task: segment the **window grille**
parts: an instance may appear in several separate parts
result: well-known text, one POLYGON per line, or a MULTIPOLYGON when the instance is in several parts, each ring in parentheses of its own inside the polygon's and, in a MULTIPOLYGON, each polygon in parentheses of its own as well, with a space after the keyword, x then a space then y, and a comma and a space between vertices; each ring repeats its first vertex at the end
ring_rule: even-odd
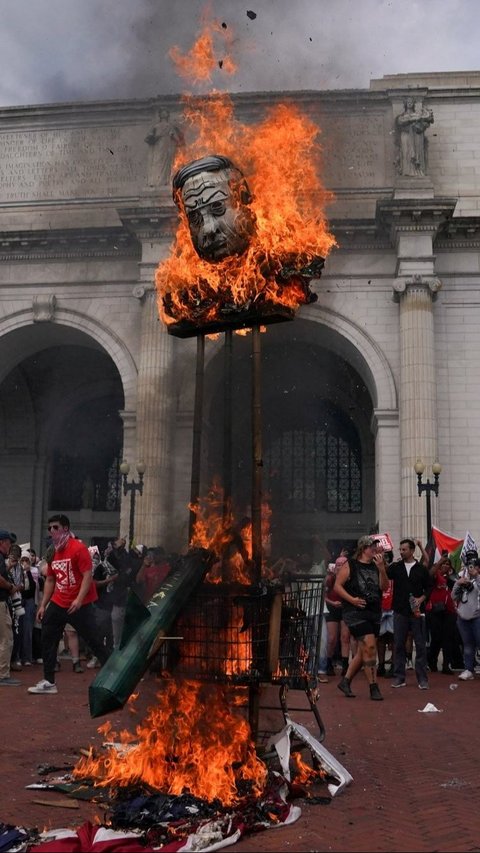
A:
POLYGON ((360 439, 354 426, 341 412, 335 412, 326 419, 326 424, 320 428, 286 429, 272 441, 264 456, 264 463, 267 475, 266 479, 277 507, 287 512, 306 512, 325 511, 333 513, 350 513, 362 511, 362 480, 360 439))

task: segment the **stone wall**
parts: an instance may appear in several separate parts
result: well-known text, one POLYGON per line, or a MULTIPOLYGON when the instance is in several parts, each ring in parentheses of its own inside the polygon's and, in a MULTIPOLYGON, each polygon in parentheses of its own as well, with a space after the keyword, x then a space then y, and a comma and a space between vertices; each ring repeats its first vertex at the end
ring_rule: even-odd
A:
MULTIPOLYGON (((460 536, 468 529, 480 538, 477 518, 480 499, 480 408, 477 391, 480 308, 479 218, 480 184, 480 75, 393 75, 372 83, 369 91, 253 93, 233 97, 240 119, 257 121, 271 104, 291 99, 321 127, 323 180, 335 196, 327 211, 338 240, 316 289, 319 303, 302 309, 299 317, 312 324, 314 344, 326 344, 355 367, 371 395, 371 428, 375 449, 375 476, 372 521, 397 538, 402 534, 425 536, 425 498, 417 498, 413 461, 420 454, 430 466, 437 454, 444 467, 438 500, 433 498, 434 518, 441 528, 460 536), (414 285, 428 291, 435 368, 435 416, 429 426, 433 433, 425 443, 420 415, 416 432, 415 412, 423 408, 426 383, 422 362, 410 367, 404 349, 408 293, 414 285), (396 168, 395 120, 408 93, 433 110, 434 121, 424 133, 428 141, 428 166, 425 178, 402 181, 396 168), (407 396, 417 391, 418 402, 407 396)), ((186 504, 189 500, 195 353, 192 344, 159 345, 151 290, 156 262, 168 249, 177 218, 167 180, 156 185, 152 170, 164 176, 163 167, 146 138, 157 128, 182 126, 181 105, 173 99, 10 108, 0 111, 0 289, 0 347, 2 380, 48 338, 66 346, 70 335, 102 348, 117 368, 125 398, 125 452, 133 463, 146 446, 151 454, 145 497, 138 505, 138 533, 178 547, 185 538, 186 504), (151 521, 167 477, 168 505, 151 521), (149 400, 145 377, 153 372, 156 400, 149 400), (147 429, 140 412, 156 410, 151 426, 147 429)), ((35 539, 41 529, 46 487, 36 484, 24 508, 14 501, 13 517, 23 540, 35 539)), ((5 496, 0 501, 0 514, 6 522, 12 509, 5 496)), ((128 498, 117 523, 124 532, 128 524, 128 498)), ((418 340, 410 358, 420 357, 425 341, 418 340)), ((419 340, 430 322, 418 325, 419 340)), ((28 483, 27 459, 21 482, 28 483)), ((346 536, 345 525, 335 531, 346 536)))

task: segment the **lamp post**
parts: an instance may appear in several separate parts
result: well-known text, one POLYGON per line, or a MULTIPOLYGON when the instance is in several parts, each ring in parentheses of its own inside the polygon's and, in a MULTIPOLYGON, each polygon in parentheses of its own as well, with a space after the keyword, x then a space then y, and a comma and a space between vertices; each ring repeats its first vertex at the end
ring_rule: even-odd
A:
POLYGON ((434 481, 432 484, 427 477, 425 484, 422 481, 422 476, 425 470, 425 465, 421 459, 417 459, 414 468, 417 478, 418 495, 421 496, 425 491, 426 499, 427 523, 427 543, 430 537, 432 524, 431 519, 431 495, 432 491, 437 497, 439 492, 439 478, 442 468, 441 464, 436 460, 432 466, 432 472, 434 476, 434 481))
POLYGON ((130 464, 124 459, 120 465, 120 472, 123 478, 123 491, 125 496, 130 492, 131 496, 130 501, 129 536, 129 548, 132 544, 134 535, 135 507, 136 493, 143 494, 143 482, 146 466, 143 461, 138 462, 136 467, 139 477, 138 481, 132 480, 128 483, 127 478, 130 468, 130 464))

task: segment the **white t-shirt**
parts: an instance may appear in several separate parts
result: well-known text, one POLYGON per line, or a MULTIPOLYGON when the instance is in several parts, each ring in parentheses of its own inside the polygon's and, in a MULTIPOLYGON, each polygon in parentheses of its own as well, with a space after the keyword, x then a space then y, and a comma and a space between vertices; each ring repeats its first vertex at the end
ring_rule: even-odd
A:
POLYGON ((409 577, 412 568, 414 565, 416 561, 417 560, 411 560, 413 561, 409 562, 404 561, 405 569, 406 567, 407 574, 409 577))

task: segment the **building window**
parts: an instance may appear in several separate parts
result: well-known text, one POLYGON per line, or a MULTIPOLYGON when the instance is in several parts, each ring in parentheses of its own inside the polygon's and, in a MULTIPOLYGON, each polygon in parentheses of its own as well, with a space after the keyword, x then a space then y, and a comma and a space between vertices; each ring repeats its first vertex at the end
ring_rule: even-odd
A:
POLYGON ((267 475, 266 480, 271 490, 272 503, 285 512, 309 512, 324 511, 334 513, 356 513, 362 511, 361 449, 357 430, 351 421, 338 410, 332 408, 325 418, 323 427, 311 429, 286 429, 275 439, 265 453, 264 463, 267 475))
POLYGON ((115 408, 115 401, 106 397, 88 406, 83 406, 72 413, 62 426, 57 443, 53 450, 53 456, 49 507, 65 511, 85 509, 110 512, 119 511, 121 496, 121 477, 119 469, 122 450, 122 422, 115 408))
POLYGON ((54 468, 50 502, 50 506, 67 511, 79 510, 83 508, 98 511, 118 511, 120 507, 121 487, 121 477, 119 469, 120 461, 118 457, 114 459, 109 464, 106 459, 104 466, 91 466, 91 460, 57 452, 54 455, 54 468))

